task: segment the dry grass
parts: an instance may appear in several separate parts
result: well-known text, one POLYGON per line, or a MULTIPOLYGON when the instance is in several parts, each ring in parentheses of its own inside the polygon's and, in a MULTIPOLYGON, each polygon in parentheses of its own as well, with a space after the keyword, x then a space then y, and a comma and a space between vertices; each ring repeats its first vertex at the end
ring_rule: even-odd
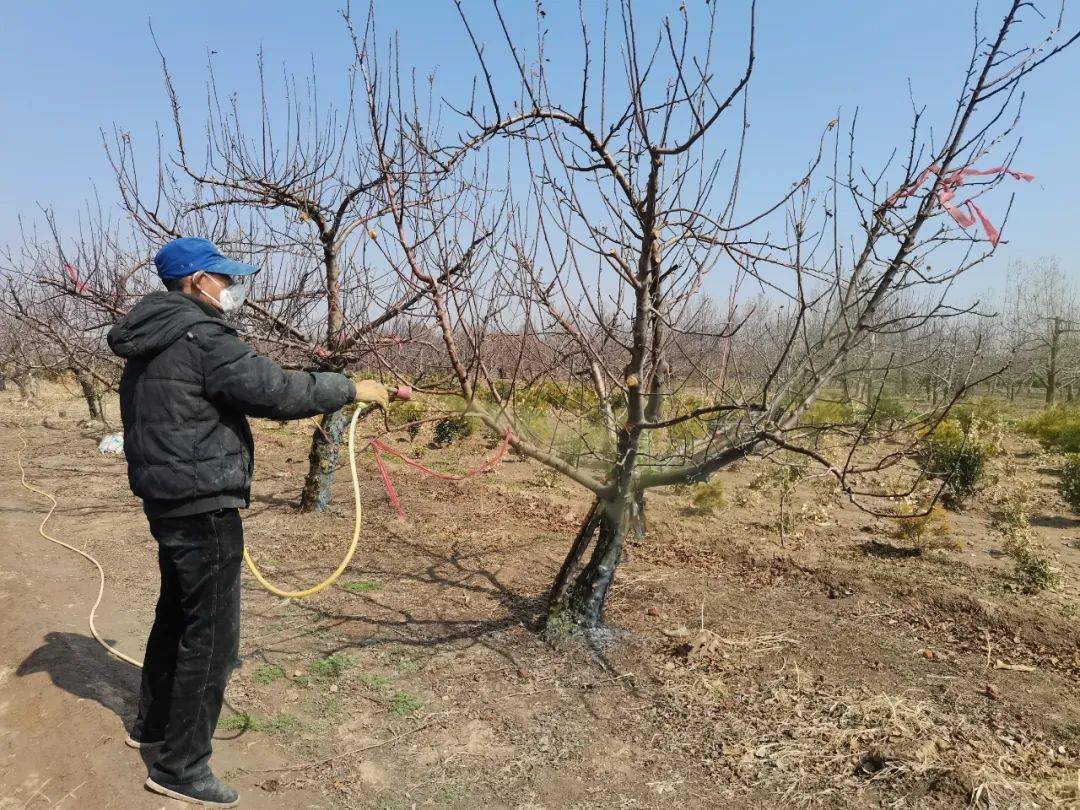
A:
MULTIPOLYGON (((1014 575, 990 521, 1003 496, 990 490, 949 521, 959 550, 912 557, 869 556, 868 541, 889 537, 892 522, 867 519, 813 478, 790 491, 790 512, 806 517, 781 546, 774 526, 775 502, 743 497, 761 466, 747 460, 723 480, 728 504, 712 514, 688 509, 687 493, 655 493, 647 538, 633 543, 614 587, 607 618, 615 629, 584 647, 550 648, 530 629, 539 602, 586 507, 579 491, 525 463, 513 461, 463 487, 394 470, 410 519, 397 521, 371 471, 364 474, 365 541, 346 583, 378 583, 378 587, 337 588, 301 604, 272 599, 245 580, 243 667, 230 687, 230 701, 255 717, 295 716, 299 726, 273 736, 299 768, 272 775, 281 784, 318 785, 332 806, 585 807, 1071 807, 1080 802, 1080 656, 1075 624, 1075 581, 1034 598, 1005 590, 1014 575), (309 663, 338 654, 356 662, 333 678, 312 678, 309 663), (401 693, 423 704, 407 717, 394 714, 391 701, 401 693), (993 670, 997 657, 1033 669, 993 670), (285 675, 263 683, 267 666, 285 675)), ((149 620, 153 586, 144 522, 124 490, 122 463, 104 461, 80 433, 31 427, 40 477, 74 506, 96 504, 80 521, 61 517, 61 526, 105 560, 111 582, 149 620)), ((297 515, 289 506, 298 491, 309 427, 262 428, 258 425, 257 501, 246 520, 252 550, 278 581, 299 585, 322 577, 338 558, 351 530, 351 500, 344 474, 331 511, 318 517, 297 515)), ((1065 544, 1077 534, 1038 458, 1014 451, 1002 490, 1015 491, 1017 479, 1031 483, 1030 525, 1047 547, 1080 560, 1065 544)), ((478 436, 458 446, 426 452, 425 462, 437 468, 467 467, 488 452, 478 436)), ((9 425, 78 408, 57 396, 43 411, 0 409, 9 425)))
POLYGON ((788 661, 782 670, 747 693, 739 694, 736 677, 728 677, 714 668, 691 666, 668 682, 667 699, 678 706, 679 722, 668 727, 670 748, 716 751, 719 762, 710 762, 718 778, 773 797, 781 807, 924 806, 998 808, 1075 807, 1078 793, 1068 774, 1077 773, 1076 760, 1044 739, 1016 727, 996 727, 917 694, 891 694, 825 683, 788 661), (725 708, 735 695, 746 708, 738 713, 725 708))

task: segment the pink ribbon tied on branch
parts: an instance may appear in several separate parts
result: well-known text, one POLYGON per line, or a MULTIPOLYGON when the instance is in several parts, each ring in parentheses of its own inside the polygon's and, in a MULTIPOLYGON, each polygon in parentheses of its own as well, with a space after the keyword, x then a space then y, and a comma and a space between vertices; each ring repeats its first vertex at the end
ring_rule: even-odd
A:
POLYGON ((73 285, 75 293, 82 296, 86 291, 87 287, 86 282, 80 282, 77 270, 69 263, 64 262, 64 268, 73 285))
POLYGON ((914 183, 888 197, 885 205, 892 205, 900 200, 913 195, 932 173, 942 177, 936 195, 943 208, 961 227, 967 228, 979 222, 992 245, 996 247, 1000 240, 1000 233, 990 220, 973 200, 969 199, 957 205, 953 204, 957 189, 965 183, 966 178, 974 176, 983 176, 1007 174, 1015 179, 1030 182, 1035 178, 1032 174, 1013 170, 1005 166, 1000 166, 981 170, 968 167, 957 169, 942 175, 940 166, 932 165, 922 172, 914 183))

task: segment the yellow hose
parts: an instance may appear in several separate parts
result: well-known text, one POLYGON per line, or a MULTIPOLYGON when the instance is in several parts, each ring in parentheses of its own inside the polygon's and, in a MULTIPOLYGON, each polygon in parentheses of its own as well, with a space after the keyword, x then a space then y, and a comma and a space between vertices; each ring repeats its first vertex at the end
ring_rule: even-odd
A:
MULTIPOLYGON (((89 561, 96 567, 99 577, 99 588, 98 593, 89 615, 89 627, 94 638, 111 654, 121 660, 141 668, 142 663, 126 655, 110 645, 99 633, 95 625, 95 614, 102 600, 105 586, 105 577, 103 569, 98 560, 85 551, 57 539, 48 534, 44 528, 57 507, 57 500, 53 495, 27 482, 21 452, 16 456, 20 472, 22 486, 32 492, 49 499, 51 506, 39 525, 38 531, 42 537, 83 557, 89 561)), ((28 444, 24 435, 20 433, 24 451, 28 449, 28 444)))
MULTIPOLYGON (((354 529, 351 543, 342 562, 328 578, 316 585, 302 591, 286 591, 275 586, 266 579, 258 569, 245 546, 244 559, 255 578, 266 590, 278 596, 288 598, 303 598, 323 591, 335 582, 350 564, 358 545, 362 516, 354 443, 354 432, 359 415, 366 409, 364 403, 357 403, 348 430, 349 457, 355 506, 354 529)), ((57 507, 57 500, 52 494, 31 484, 27 480, 21 454, 29 447, 24 434, 20 432, 23 448, 16 456, 23 488, 49 499, 51 506, 38 527, 39 534, 44 538, 85 558, 96 567, 99 577, 99 590, 89 615, 89 627, 93 636, 105 650, 119 659, 140 668, 142 663, 121 652, 107 642, 99 633, 95 624, 96 612, 102 600, 105 586, 105 573, 99 561, 87 552, 53 537, 44 530, 57 507)))
POLYGON ((330 576, 318 584, 304 590, 296 591, 288 591, 278 588, 267 580, 259 570, 250 555, 245 544, 244 559, 253 576, 268 591, 282 598, 304 598, 320 592, 331 586, 340 576, 350 564, 358 545, 362 517, 362 513, 354 444, 354 431, 359 416, 365 408, 364 403, 358 403, 351 420, 348 431, 348 440, 349 458, 355 507, 354 530, 351 543, 342 561, 330 576))

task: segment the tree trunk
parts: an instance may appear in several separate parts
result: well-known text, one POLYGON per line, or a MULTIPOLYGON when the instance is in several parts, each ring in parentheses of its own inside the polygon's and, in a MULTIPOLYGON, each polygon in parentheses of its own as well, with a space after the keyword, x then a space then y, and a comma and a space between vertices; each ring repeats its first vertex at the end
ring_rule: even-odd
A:
POLYGON ((316 430, 313 435, 309 457, 309 467, 301 495, 300 510, 304 512, 322 511, 330 504, 332 495, 332 485, 346 424, 345 409, 323 415, 320 421, 322 430, 316 430))
POLYGON ((37 382, 31 371, 20 374, 18 374, 13 378, 20 393, 20 400, 26 403, 36 403, 37 382))
MULTIPOLYGON (((322 431, 316 430, 313 435, 309 456, 309 465, 301 495, 300 510, 304 512, 320 511, 328 506, 332 497, 332 486, 346 421, 344 411, 339 411, 322 416, 322 431)), ((337 257, 332 237, 323 234, 323 262, 325 271, 327 316, 327 334, 326 347, 331 354, 340 349, 344 327, 337 257)))
POLYGON ((95 387, 93 378, 81 368, 74 368, 73 371, 78 382, 89 412, 90 419, 105 423, 104 410, 101 392, 95 387))
POLYGON ((1057 363, 1059 348, 1059 340, 1061 332, 1060 319, 1055 317, 1052 322, 1048 362, 1047 367, 1045 401, 1046 405, 1051 406, 1055 404, 1056 398, 1057 368, 1057 363))
POLYGON ((600 500, 594 500, 592 505, 582 522, 580 529, 548 594, 548 606, 549 612, 562 601, 566 594, 567 590, 578 570, 578 566, 594 536, 598 526, 601 504, 600 500))
POLYGON ((603 502, 590 511, 552 589, 546 621, 546 627, 590 629, 601 625, 608 592, 623 554, 628 532, 642 537, 644 529, 643 497, 631 494, 614 502, 603 502), (592 555, 584 566, 577 570, 577 564, 583 555, 588 543, 595 536, 596 540, 592 555))

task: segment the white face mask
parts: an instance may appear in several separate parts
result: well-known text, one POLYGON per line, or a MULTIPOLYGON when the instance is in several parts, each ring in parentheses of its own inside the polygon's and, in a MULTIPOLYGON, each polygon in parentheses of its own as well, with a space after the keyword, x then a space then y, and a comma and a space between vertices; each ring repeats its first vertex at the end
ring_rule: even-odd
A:
MULTIPOLYGON (((233 281, 230 285, 224 287, 216 298, 217 303, 223 313, 232 313, 241 309, 247 297, 250 284, 250 277, 232 277, 233 281)), ((215 277, 206 275, 216 283, 222 283, 215 277)))

